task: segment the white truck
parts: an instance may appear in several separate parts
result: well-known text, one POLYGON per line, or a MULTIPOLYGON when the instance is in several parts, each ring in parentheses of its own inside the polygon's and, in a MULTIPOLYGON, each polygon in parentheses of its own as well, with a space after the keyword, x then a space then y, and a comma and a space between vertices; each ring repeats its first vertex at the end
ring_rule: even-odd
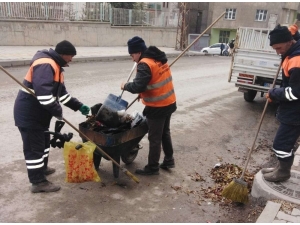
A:
MULTIPOLYGON (((237 31, 232 58, 228 81, 234 83, 238 90, 239 91, 244 93, 244 99, 248 102, 252 102, 256 96, 257 92, 261 92, 261 98, 269 90, 273 82, 281 61, 280 56, 276 54, 276 52, 269 44, 269 35, 270 29, 262 28, 240 27, 237 31)), ((282 80, 281 70, 274 86, 279 87, 282 80)))

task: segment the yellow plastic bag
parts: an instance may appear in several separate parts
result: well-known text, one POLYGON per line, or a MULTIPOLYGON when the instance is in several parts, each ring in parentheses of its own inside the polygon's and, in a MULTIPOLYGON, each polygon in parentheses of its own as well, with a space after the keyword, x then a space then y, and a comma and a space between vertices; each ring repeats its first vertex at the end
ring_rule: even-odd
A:
POLYGON ((88 181, 92 181, 99 182, 100 178, 97 172, 94 167, 93 160, 93 153, 96 147, 96 145, 90 142, 81 143, 71 142, 65 142, 64 149, 63 153, 65 162, 66 176, 65 181, 71 183, 79 183, 88 181), (74 148, 80 143, 83 147, 78 150, 74 148))

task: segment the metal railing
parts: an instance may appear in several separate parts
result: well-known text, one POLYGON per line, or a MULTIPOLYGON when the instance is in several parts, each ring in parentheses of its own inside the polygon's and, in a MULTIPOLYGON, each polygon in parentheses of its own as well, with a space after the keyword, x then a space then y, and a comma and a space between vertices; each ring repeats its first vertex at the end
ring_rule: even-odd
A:
POLYGON ((178 22, 178 13, 174 12, 174 13, 158 11, 139 10, 129 9, 125 9, 113 8, 112 13, 112 19, 110 20, 112 25, 117 26, 146 26, 167 27, 176 27, 178 22))
POLYGON ((0 2, 0 19, 16 19, 39 20, 46 20, 69 21, 104 21, 109 22, 111 7, 109 3, 87 2, 28 2, 0 2))
POLYGON ((101 2, 0 2, 0 19, 15 19, 38 20, 72 21, 88 21, 109 22, 114 26, 145 26, 168 27, 176 27, 178 22, 178 12, 164 12, 160 10, 142 10, 128 9, 112 8, 110 3, 101 2))

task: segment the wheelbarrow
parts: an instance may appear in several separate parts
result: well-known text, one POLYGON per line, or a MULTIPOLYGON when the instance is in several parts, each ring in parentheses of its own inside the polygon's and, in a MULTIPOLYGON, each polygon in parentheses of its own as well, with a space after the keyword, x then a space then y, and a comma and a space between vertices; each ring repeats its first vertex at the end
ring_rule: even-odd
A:
MULTIPOLYGON (((132 163, 136 157, 140 148, 139 143, 143 137, 147 134, 148 130, 148 126, 145 118, 144 120, 140 122, 137 126, 120 133, 114 134, 107 134, 100 132, 94 131, 88 128, 88 124, 85 122, 79 123, 79 130, 85 135, 89 138, 97 145, 106 153, 119 164, 121 159, 127 165, 132 163)), ((98 169, 101 161, 102 157, 109 161, 109 159, 104 155, 100 152, 96 147, 94 154, 94 164, 96 169, 98 169)), ((113 168, 113 174, 115 178, 119 178, 119 168, 112 162, 113 168)), ((84 138, 80 135, 83 142, 85 142, 84 138)))

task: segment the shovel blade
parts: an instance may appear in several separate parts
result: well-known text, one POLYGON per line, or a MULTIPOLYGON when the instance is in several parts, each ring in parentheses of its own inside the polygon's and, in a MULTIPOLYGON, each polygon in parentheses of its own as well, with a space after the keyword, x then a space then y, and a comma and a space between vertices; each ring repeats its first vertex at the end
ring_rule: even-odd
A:
POLYGON ((96 116, 96 119, 108 127, 114 128, 119 126, 121 123, 117 112, 122 110, 126 110, 127 106, 128 106, 128 102, 122 99, 121 98, 120 96, 118 97, 110 93, 100 108, 96 116))

